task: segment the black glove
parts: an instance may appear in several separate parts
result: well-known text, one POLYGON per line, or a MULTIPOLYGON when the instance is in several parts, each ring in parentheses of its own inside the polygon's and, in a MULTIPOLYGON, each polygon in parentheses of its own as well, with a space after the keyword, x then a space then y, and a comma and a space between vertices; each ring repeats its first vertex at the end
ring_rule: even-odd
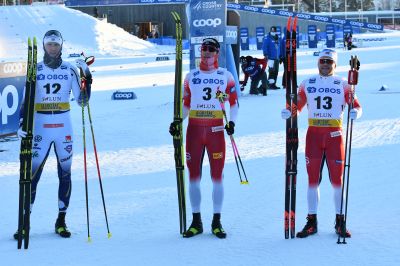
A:
POLYGON ((230 135, 234 134, 234 130, 235 124, 233 121, 229 121, 229 123, 225 125, 225 129, 228 135, 230 135))
POLYGON ((279 64, 282 64, 284 59, 282 57, 281 59, 280 57, 279 64))
POLYGON ((246 85, 244 84, 242 84, 240 88, 241 91, 244 91, 246 85))
POLYGON ((179 127, 180 123, 177 121, 175 121, 171 123, 169 129, 169 133, 173 136, 179 136, 180 132, 179 127))

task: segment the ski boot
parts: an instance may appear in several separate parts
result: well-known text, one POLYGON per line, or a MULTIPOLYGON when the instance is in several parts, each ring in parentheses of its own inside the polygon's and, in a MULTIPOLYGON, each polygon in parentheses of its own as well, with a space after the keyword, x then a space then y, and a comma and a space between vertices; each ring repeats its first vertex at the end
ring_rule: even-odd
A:
POLYGON ((296 237, 300 238, 304 238, 314 234, 317 233, 317 218, 316 214, 308 214, 307 218, 307 222, 302 231, 298 232, 296 235, 296 237))
POLYGON ((346 227, 345 224, 344 215, 336 214, 335 229, 336 234, 340 236, 340 237, 344 237, 349 238, 351 237, 351 233, 344 227, 346 227))
POLYGON ((65 221, 65 217, 66 213, 64 212, 59 212, 58 217, 55 224, 55 233, 59 235, 64 238, 68 238, 72 235, 71 234, 66 225, 65 221))
POLYGON ((200 234, 203 233, 203 227, 201 219, 201 214, 199 213, 193 213, 193 218, 192 223, 187 231, 183 233, 183 237, 186 238, 190 238, 192 237, 200 234))
POLYGON ((221 239, 222 239, 226 238, 227 234, 226 233, 222 227, 220 220, 220 213, 216 213, 215 215, 214 213, 212 224, 212 233, 217 237, 221 239))

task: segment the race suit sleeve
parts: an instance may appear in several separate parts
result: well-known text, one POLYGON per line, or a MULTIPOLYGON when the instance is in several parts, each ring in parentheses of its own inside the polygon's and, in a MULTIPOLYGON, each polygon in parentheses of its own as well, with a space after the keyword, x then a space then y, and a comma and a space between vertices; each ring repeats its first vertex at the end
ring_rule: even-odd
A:
POLYGON ((90 98, 91 86, 86 87, 86 94, 85 96, 84 91, 81 90, 81 78, 77 68, 75 66, 71 65, 70 66, 70 71, 72 79, 71 85, 73 94, 79 106, 86 105, 90 98))
POLYGON ((230 117, 229 115, 230 121, 236 122, 236 121, 238 113, 238 109, 237 98, 238 100, 236 86, 233 76, 229 71, 228 76, 228 81, 225 93, 226 93, 229 95, 228 100, 229 98, 230 110, 230 117))
POLYGON ((191 98, 191 94, 189 82, 190 78, 190 73, 188 73, 185 78, 184 81, 183 101, 183 105, 182 112, 183 119, 187 119, 186 118, 188 115, 190 110, 191 98))

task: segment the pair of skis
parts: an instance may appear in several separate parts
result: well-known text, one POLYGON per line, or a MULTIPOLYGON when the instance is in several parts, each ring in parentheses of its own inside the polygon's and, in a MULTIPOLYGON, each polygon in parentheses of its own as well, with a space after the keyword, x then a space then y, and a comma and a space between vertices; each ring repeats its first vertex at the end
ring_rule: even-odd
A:
POLYGON ((289 17, 286 28, 285 54, 286 66, 285 72, 286 74, 286 109, 290 110, 292 115, 289 119, 286 120, 286 156, 285 179, 285 200, 284 223, 284 229, 285 239, 289 239, 289 231, 291 239, 295 237, 295 220, 296 198, 297 159, 298 141, 297 109, 297 63, 296 56, 297 40, 296 36, 297 26, 297 16, 293 18, 289 17))
POLYGON ((173 120, 178 126, 179 133, 177 136, 173 136, 174 153, 177 183, 178 199, 179 212, 180 232, 182 235, 186 230, 186 205, 185 194, 184 171, 184 162, 185 154, 183 146, 183 131, 182 124, 183 120, 182 111, 182 42, 182 29, 181 18, 177 12, 173 11, 172 14, 176 27, 176 53, 175 72, 174 95, 174 115, 173 120))
POLYGON ((24 249, 28 249, 29 243, 30 217, 31 193, 32 165, 32 143, 34 123, 34 110, 35 94, 36 80, 37 58, 37 44, 35 36, 32 43, 31 38, 28 38, 28 50, 27 69, 25 91, 23 107, 23 113, 22 130, 26 132, 26 137, 22 138, 20 149, 20 169, 19 192, 18 232, 18 249, 22 248, 22 242, 24 242, 24 249))

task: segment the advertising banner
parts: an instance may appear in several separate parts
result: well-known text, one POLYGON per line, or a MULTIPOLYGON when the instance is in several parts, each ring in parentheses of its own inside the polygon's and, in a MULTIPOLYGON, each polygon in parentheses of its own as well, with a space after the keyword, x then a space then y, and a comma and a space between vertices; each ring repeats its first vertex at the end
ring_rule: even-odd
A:
POLYGON ((318 40, 317 32, 317 28, 316 25, 308 25, 308 47, 311 48, 317 48, 318 40))
POLYGON ((335 26, 332 24, 327 24, 326 27, 326 44, 327 48, 335 48, 335 26))
POLYGON ((265 35, 265 28, 263 27, 257 27, 256 30, 256 38, 257 50, 262 50, 262 47, 265 35))
POLYGON ((18 130, 19 124, 19 113, 20 107, 22 100, 23 94, 23 90, 25 85, 26 73, 26 62, 8 62, 6 63, 0 63, 0 136, 14 133, 18 130))
POLYGON ((211 37, 217 39, 221 46, 219 54, 219 65, 222 67, 226 67, 226 53, 225 49, 226 23, 227 18, 226 17, 227 12, 226 7, 226 1, 220 0, 214 1, 191 0, 189 7, 189 14, 188 14, 190 26, 190 69, 193 69, 199 66, 201 52, 200 50, 203 39, 207 37, 211 37))
POLYGON ((240 28, 240 40, 241 50, 249 50, 249 31, 247 27, 242 27, 244 28, 240 28))

